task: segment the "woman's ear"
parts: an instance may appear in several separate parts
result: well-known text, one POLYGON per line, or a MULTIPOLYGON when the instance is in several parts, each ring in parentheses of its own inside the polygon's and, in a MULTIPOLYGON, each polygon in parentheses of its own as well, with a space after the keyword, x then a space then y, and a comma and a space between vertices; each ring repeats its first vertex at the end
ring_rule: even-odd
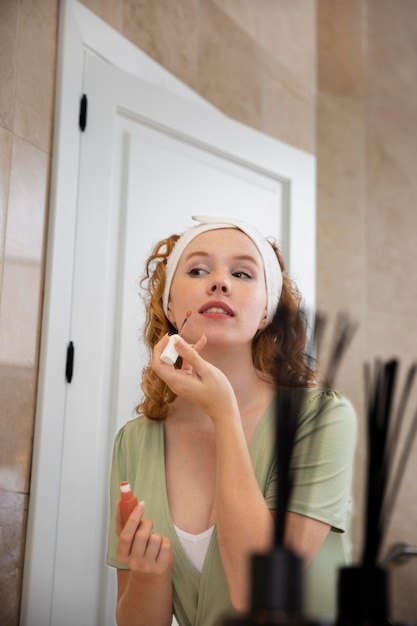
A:
POLYGON ((170 323, 176 328, 175 319, 169 303, 167 309, 167 317, 170 323))
POLYGON ((262 318, 260 322, 258 327, 258 331, 261 331, 265 327, 267 319, 267 313, 266 306, 264 312, 264 313, 262 318))

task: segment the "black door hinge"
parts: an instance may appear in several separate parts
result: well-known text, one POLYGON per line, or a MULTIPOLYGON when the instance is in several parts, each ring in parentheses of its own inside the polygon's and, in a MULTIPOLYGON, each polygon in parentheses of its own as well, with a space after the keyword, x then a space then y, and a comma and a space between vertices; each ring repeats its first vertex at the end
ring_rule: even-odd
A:
POLYGON ((79 127, 82 132, 84 132, 87 124, 87 107, 88 103, 87 101, 87 97, 84 93, 80 100, 79 121, 79 127))
POLYGON ((65 374, 66 379, 68 383, 71 383, 73 375, 74 359, 74 345, 72 341, 70 341, 67 348, 67 354, 65 374))

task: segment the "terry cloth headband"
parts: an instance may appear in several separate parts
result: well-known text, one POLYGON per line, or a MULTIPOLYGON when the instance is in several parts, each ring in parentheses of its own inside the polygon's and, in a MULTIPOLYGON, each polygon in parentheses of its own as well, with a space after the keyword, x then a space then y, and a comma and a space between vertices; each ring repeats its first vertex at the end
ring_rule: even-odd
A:
POLYGON ((180 257, 191 241, 199 235, 210 230, 229 228, 235 228, 240 230, 248 236, 256 246, 263 260, 267 297, 266 324, 271 322, 278 306, 282 288, 282 271, 275 253, 270 243, 255 227, 239 219, 210 216, 191 216, 199 224, 184 232, 177 241, 167 260, 166 267, 166 279, 163 297, 163 308, 166 316, 168 312, 168 307, 170 288, 180 257))

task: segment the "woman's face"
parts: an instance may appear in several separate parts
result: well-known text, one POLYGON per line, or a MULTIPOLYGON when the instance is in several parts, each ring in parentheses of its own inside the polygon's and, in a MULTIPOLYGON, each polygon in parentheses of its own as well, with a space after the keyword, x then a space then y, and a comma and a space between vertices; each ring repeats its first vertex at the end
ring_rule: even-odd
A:
POLYGON ((265 323, 267 297, 262 258, 255 245, 249 237, 237 229, 227 228, 204 232, 189 243, 180 259, 172 283, 168 308, 168 318, 179 331, 188 311, 192 311, 182 333, 185 340, 194 343, 204 332, 210 345, 221 345, 251 342, 258 329, 262 328, 265 323))

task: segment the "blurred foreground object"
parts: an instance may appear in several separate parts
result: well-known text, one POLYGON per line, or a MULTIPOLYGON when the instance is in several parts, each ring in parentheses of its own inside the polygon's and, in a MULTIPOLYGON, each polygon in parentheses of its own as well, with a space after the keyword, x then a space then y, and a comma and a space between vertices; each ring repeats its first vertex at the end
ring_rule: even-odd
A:
POLYGON ((373 373, 368 365, 365 370, 365 376, 367 400, 367 445, 368 449, 367 464, 366 505, 364 521, 364 543, 361 561, 357 566, 340 569, 338 589, 338 617, 335 626, 381 626, 393 624, 389 617, 390 609, 390 590, 389 575, 385 565, 393 556, 379 564, 381 546, 394 505, 398 490, 415 436, 417 425, 417 409, 414 414, 409 431, 405 438, 405 445, 398 455, 396 450, 405 411, 416 372, 416 364, 412 365, 408 371, 396 412, 393 408, 399 365, 397 358, 384 363, 376 360, 373 373))

